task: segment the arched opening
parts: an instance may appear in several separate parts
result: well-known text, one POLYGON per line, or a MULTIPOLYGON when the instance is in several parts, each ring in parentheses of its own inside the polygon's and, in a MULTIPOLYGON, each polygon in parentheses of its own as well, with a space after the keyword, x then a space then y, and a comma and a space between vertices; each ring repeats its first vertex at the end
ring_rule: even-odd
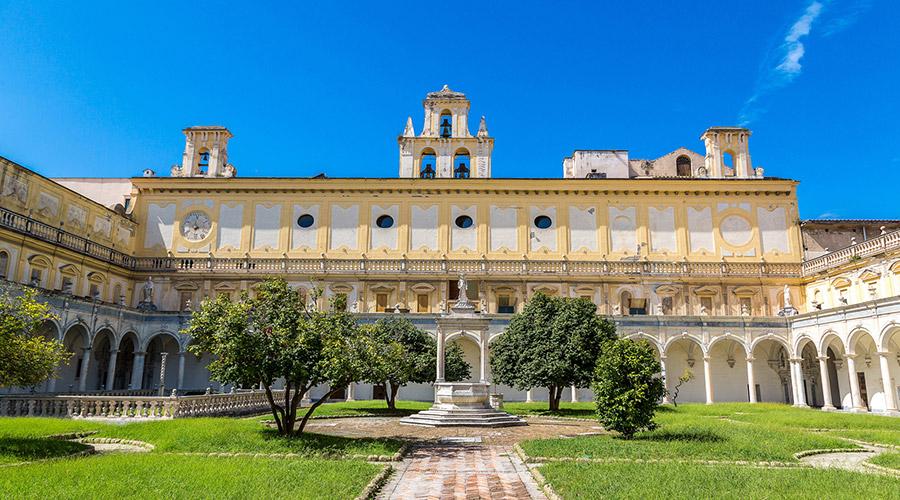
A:
POLYGON ((439 125, 439 133, 440 137, 445 138, 449 138, 452 136, 453 120, 452 113, 448 110, 443 110, 440 116, 439 125))
POLYGON ((692 174, 692 170, 691 159, 687 156, 683 155, 676 158, 676 175, 680 177, 690 177, 692 174))
POLYGON ((852 404, 849 385, 849 376, 845 367, 845 352, 844 347, 840 339, 835 334, 828 334, 823 343, 826 360, 826 368, 828 379, 827 388, 830 392, 832 405, 838 408, 852 408, 852 404))
POLYGON ((756 398, 758 402, 793 403, 793 398, 791 380, 790 358, 787 346, 781 342, 773 339, 765 339, 754 347, 752 352, 755 384, 756 398))
POLYGON ((422 151, 420 158, 420 178, 429 179, 435 178, 436 174, 436 154, 431 148, 422 151))
POLYGON ((850 356, 854 356, 853 363, 854 372, 848 373, 849 377, 854 378, 858 387, 860 408, 864 408, 870 411, 884 411, 886 407, 884 388, 881 374, 879 357, 873 336, 866 330, 858 330, 850 336, 849 347, 850 356))
POLYGON ((707 400, 705 387, 704 356, 700 345, 691 338, 680 338, 669 345, 666 349, 666 363, 667 371, 666 375, 669 380, 666 385, 673 396, 677 386, 676 403, 693 402, 703 402, 707 400), (692 379, 679 385, 679 378, 689 374, 692 379))
POLYGON ((734 159, 734 153, 731 151, 722 151, 722 176, 735 176, 734 159))
POLYGON ((142 387, 156 390, 162 386, 165 392, 175 388, 177 384, 178 358, 179 345, 175 337, 166 333, 161 333, 154 336, 147 345, 144 366, 142 387), (166 366, 165 375, 162 385, 160 382, 163 354, 166 353, 166 366))
POLYGON ((4 279, 7 278, 9 270, 9 254, 5 251, 0 251, 0 279, 4 279))
POLYGON ((480 357, 481 359, 480 347, 476 341, 469 337, 464 335, 458 335, 448 342, 458 345, 462 350, 464 360, 470 365, 470 377, 461 382, 478 382, 481 378, 481 368, 480 357))
POLYGON ((465 149, 461 148, 455 152, 453 160, 453 166, 454 178, 470 178, 471 166, 469 152, 465 149))
MULTIPOLYGON (((35 334, 42 337, 47 340, 59 340, 59 329, 53 321, 46 320, 36 329, 35 334)), ((46 392, 55 392, 55 388, 56 380, 55 376, 52 376, 39 386, 41 391, 46 392)), ((60 367, 57 367, 56 371, 58 372, 60 367)))
POLYGON ((184 392, 203 392, 214 385, 221 385, 211 380, 207 367, 214 359, 212 354, 205 352, 200 355, 198 355, 186 350, 184 354, 185 358, 185 371, 184 371, 182 388, 184 392))
POLYGON ((138 340, 135 332, 128 332, 122 339, 119 345, 119 350, 116 361, 115 372, 113 379, 112 390, 119 390, 132 389, 131 385, 134 366, 135 354, 138 344, 138 340))
POLYGON ((887 372, 882 374, 885 390, 890 390, 892 398, 888 403, 893 405, 890 409, 896 410, 900 408, 900 328, 895 327, 887 332, 883 340, 883 350, 885 359, 879 359, 880 369, 887 368, 887 372))
POLYGON ((711 377, 715 384, 715 402, 745 402, 750 401, 746 350, 742 344, 731 338, 714 340, 709 350, 711 377))
POLYGON ((89 346, 87 329, 81 324, 77 324, 72 326, 67 330, 63 339, 63 343, 67 351, 73 353, 68 362, 59 369, 59 378, 56 385, 57 392, 75 392, 80 390, 82 366, 85 362, 89 362, 89 359, 85 359, 85 354, 91 352, 86 348, 89 346))
POLYGON ((102 329, 95 335, 91 352, 92 356, 92 360, 89 366, 88 384, 86 389, 89 391, 112 389, 108 385, 110 370, 115 368, 110 366, 111 354, 113 350, 114 340, 114 334, 108 329, 102 329))
POLYGON ((621 315, 625 316, 630 314, 630 308, 632 297, 631 293, 626 290, 620 293, 620 311, 621 315))
POLYGON ((817 353, 814 344, 808 340, 804 342, 800 351, 801 356, 800 367, 802 377, 800 387, 804 392, 804 399, 809 406, 814 407, 822 407, 824 403, 823 387, 817 353))
POLYGON ((196 175, 205 175, 208 171, 210 159, 210 152, 206 149, 202 149, 198 155, 198 161, 196 171, 196 175))

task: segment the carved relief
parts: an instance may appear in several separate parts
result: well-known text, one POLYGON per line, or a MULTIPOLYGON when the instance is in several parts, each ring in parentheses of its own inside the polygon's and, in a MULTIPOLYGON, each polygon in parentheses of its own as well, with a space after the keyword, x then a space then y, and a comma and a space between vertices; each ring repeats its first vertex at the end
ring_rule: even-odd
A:
POLYGON ((111 220, 106 217, 97 216, 94 220, 93 228, 92 230, 94 234, 102 236, 106 238, 110 238, 111 228, 111 220))
POLYGON ((47 193, 42 192, 39 196, 36 211, 41 215, 45 217, 54 217, 58 216, 60 199, 47 193))
POLYGON ((2 193, 3 197, 11 198, 21 205, 26 204, 27 200, 28 188, 27 184, 24 180, 10 176, 5 179, 2 193))
POLYGON ((67 212, 65 223, 68 226, 79 228, 84 228, 86 222, 87 212, 85 209, 77 205, 69 205, 67 212))

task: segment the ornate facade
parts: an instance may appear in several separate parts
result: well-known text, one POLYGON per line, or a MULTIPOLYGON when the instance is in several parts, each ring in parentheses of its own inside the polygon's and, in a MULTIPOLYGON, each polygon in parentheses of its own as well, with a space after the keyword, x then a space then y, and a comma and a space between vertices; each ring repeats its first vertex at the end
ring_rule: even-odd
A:
MULTIPOLYGON (((490 343, 535 292, 588 298, 617 322, 621 336, 646 338, 657 348, 671 387, 686 368, 697 376, 680 389, 683 401, 767 401, 895 412, 900 369, 898 321, 900 233, 870 234, 859 240, 829 233, 828 239, 845 243, 806 261, 806 251, 818 237, 800 224, 795 181, 764 176, 763 169, 750 163, 749 129, 714 127, 702 133, 703 154, 682 147, 657 159, 632 159, 626 150, 580 150, 562 161, 562 178, 528 179, 492 177, 493 141, 483 117, 475 134, 470 133, 468 98, 446 87, 426 96, 420 134, 410 117, 399 139, 399 178, 241 178, 226 156, 231 133, 223 127, 188 127, 182 161, 160 178, 151 169, 132 179, 48 179, 10 160, 0 159, 0 269, 10 286, 32 285, 42 289, 61 320, 47 326, 47 334, 62 339, 76 355, 42 391, 136 390, 163 386, 190 392, 218 388, 203 368, 209 359, 184 352, 190 340, 178 332, 202 300, 221 294, 236 296, 269 275, 281 275, 311 298, 313 287, 324 292, 317 307, 325 307, 330 296, 343 293, 364 322, 388 314, 405 314, 423 329, 459 343, 470 360, 473 380, 488 380, 490 343), (468 297, 488 326, 477 338, 437 328, 437 319, 459 300, 458 275, 468 277, 468 297), (169 361, 165 381, 159 377, 163 357, 169 361)), ((401 398, 432 399, 429 386, 405 387, 401 398)), ((379 389, 355 383, 345 397, 371 398, 379 389)), ((539 390, 526 394, 500 387, 507 400, 544 397, 539 390)), ((589 398, 588 389, 573 388, 572 398, 589 398)))

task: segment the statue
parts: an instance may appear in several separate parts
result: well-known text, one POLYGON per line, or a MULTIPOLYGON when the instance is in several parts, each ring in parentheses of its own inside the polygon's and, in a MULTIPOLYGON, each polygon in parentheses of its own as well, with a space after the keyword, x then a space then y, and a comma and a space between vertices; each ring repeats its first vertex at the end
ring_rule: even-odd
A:
POLYGON ((778 313, 779 316, 793 316, 799 314, 799 312, 792 304, 789 287, 788 285, 784 285, 783 290, 783 307, 778 313))
POLYGON ((222 176, 226 178, 231 178, 235 177, 236 173, 236 170, 232 164, 228 163, 224 167, 222 176))
POLYGON ((458 282, 459 296, 456 305, 457 307, 462 306, 469 306, 469 301, 467 293, 467 282, 465 276, 460 273, 458 282))
POLYGON ((152 277, 148 276, 147 280, 143 286, 142 291, 142 298, 138 305, 138 308, 144 310, 156 310, 156 307, 153 303, 153 299, 154 285, 152 281, 152 277))
POLYGON ((784 285, 783 290, 783 307, 786 309, 792 308, 791 298, 788 285, 784 285))

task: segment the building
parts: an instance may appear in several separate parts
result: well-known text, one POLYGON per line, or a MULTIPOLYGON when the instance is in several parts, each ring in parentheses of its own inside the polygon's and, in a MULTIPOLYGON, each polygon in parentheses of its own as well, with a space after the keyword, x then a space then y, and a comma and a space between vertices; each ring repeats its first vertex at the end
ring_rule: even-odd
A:
MULTIPOLYGON (((325 307, 330 296, 342 293, 362 321, 373 321, 384 314, 404 314, 425 330, 460 344, 473 368, 473 379, 491 379, 481 355, 535 292, 588 298, 617 323, 620 335, 648 339, 660 355, 670 388, 686 368, 697 375, 679 391, 681 401, 770 401, 861 410, 896 411, 900 381, 900 227, 897 221, 800 222, 795 181, 767 176, 751 162, 748 129, 712 126, 702 134, 702 154, 683 147, 654 160, 632 159, 626 150, 580 150, 562 161, 562 177, 533 179, 495 177, 491 158, 494 142, 483 116, 474 135, 469 131, 470 100, 445 86, 424 99, 424 121, 418 135, 411 117, 399 138, 398 178, 243 178, 229 161, 227 146, 233 135, 223 127, 187 127, 184 155, 165 178, 149 170, 131 179, 48 179, 12 161, 0 158, 0 271, 11 286, 37 286, 61 319, 46 326, 46 335, 61 339, 77 355, 39 390, 55 392, 143 389, 160 387, 160 364, 167 358, 165 387, 189 391, 220 389, 204 369, 210 359, 185 352, 190 340, 179 331, 204 298, 248 292, 267 275, 281 275, 311 299, 314 286, 324 291, 315 307, 325 307), (482 336, 436 329, 436 320, 459 299, 458 275, 468 277, 468 297, 489 324, 482 336)), ((431 386, 413 386, 402 389, 401 398, 431 400, 431 386)), ((368 384, 353 384, 342 397, 371 398, 379 391, 368 384)), ((523 393, 501 386, 507 400, 546 398, 540 389, 523 393)), ((573 387, 572 399, 590 398, 588 389, 573 387)))

